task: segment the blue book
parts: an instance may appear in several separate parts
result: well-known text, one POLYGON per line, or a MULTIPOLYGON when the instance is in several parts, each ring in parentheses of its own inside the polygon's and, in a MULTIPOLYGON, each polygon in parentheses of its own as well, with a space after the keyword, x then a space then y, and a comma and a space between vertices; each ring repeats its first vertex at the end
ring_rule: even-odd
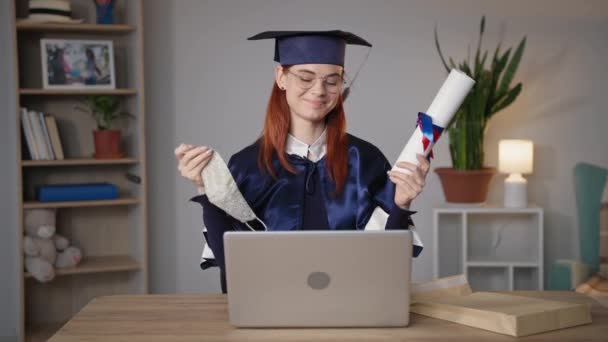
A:
POLYGON ((84 184, 63 184, 38 186, 36 189, 36 197, 38 201, 43 202, 70 201, 103 200, 117 199, 119 195, 118 187, 109 183, 86 183, 84 184))

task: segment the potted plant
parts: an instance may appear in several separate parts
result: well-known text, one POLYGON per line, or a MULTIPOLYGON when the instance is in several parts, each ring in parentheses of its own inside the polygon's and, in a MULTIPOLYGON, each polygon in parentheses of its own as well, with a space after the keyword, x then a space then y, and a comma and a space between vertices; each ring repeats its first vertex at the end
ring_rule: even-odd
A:
POLYGON ((124 111, 120 111, 120 101, 118 97, 106 95, 90 95, 85 97, 85 101, 87 109, 76 107, 79 109, 87 112, 93 115, 97 123, 97 130, 93 131, 94 138, 95 152, 94 157, 97 159, 117 159, 121 158, 125 155, 121 150, 121 131, 117 129, 112 129, 114 121, 122 117, 133 116, 129 113, 124 111))
POLYGON ((511 83, 525 49, 526 37, 522 39, 514 52, 509 48, 503 52, 499 42, 487 66, 488 51, 481 51, 482 40, 485 28, 485 15, 481 20, 477 49, 472 66, 469 57, 458 64, 450 57, 448 65, 441 51, 438 38, 437 27, 435 27, 435 44, 443 65, 448 73, 453 68, 459 69, 476 81, 474 86, 446 129, 448 133, 452 168, 443 167, 434 169, 440 178, 443 187, 447 202, 466 203, 483 203, 486 199, 489 183, 497 169, 484 166, 484 138, 488 121, 497 113, 513 103, 521 92, 522 88, 521 82, 511 88, 511 83))

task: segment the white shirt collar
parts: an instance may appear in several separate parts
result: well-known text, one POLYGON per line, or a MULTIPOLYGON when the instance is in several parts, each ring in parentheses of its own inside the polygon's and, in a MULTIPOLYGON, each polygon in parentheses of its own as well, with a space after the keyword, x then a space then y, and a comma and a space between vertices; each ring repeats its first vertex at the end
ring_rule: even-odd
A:
POLYGON ((286 154, 293 154, 309 159, 313 162, 317 162, 325 156, 327 147, 326 143, 327 137, 326 128, 313 144, 309 145, 299 140, 292 135, 288 134, 286 146, 286 154), (309 152, 310 154, 310 158, 308 158, 309 152))

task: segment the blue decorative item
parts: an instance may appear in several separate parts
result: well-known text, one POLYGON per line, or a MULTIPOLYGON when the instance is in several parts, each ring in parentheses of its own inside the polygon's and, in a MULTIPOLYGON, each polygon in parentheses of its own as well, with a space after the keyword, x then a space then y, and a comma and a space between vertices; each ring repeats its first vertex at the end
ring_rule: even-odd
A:
POLYGON ((97 20, 97 24, 114 24, 114 10, 115 0, 93 0, 95 4, 96 8, 97 20))
POLYGON ((97 200, 106 200, 117 199, 119 196, 119 191, 116 185, 109 183, 86 183, 82 184, 66 184, 44 185, 36 187, 36 199, 41 202, 74 201, 97 200))

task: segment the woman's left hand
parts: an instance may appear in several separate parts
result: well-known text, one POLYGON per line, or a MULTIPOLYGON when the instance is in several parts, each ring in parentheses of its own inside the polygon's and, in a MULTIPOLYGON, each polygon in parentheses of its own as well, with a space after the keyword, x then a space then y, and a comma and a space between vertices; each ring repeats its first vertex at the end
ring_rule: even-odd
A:
POLYGON ((400 162, 395 165, 400 168, 409 170, 412 174, 408 174, 398 171, 388 171, 388 174, 391 181, 396 184, 395 199, 395 204, 402 209, 409 209, 412 201, 422 192, 427 174, 430 168, 430 164, 426 158, 421 154, 417 154, 418 165, 408 162, 400 162))

